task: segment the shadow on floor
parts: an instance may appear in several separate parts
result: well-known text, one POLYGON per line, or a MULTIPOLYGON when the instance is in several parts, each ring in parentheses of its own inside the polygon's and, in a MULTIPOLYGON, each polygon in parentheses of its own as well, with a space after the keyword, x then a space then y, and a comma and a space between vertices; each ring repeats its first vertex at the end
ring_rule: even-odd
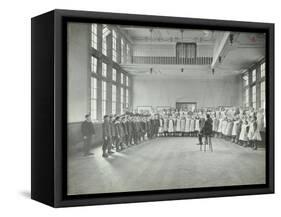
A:
POLYGON ((22 191, 18 193, 23 197, 30 199, 31 197, 31 193, 28 191, 22 191))

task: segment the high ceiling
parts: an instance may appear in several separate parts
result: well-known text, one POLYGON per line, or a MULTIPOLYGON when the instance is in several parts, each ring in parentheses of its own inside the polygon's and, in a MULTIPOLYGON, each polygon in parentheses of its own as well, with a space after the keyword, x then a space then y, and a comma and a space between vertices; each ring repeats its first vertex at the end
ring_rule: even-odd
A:
POLYGON ((141 50, 145 46, 151 47, 152 53, 147 52, 146 56, 157 56, 157 49, 159 49, 159 56, 169 56, 168 53, 175 55, 175 46, 176 42, 196 42, 200 57, 201 56, 213 57, 213 63, 210 65, 180 65, 174 64, 170 65, 158 64, 124 64, 123 67, 132 74, 138 76, 147 76, 160 78, 171 77, 199 78, 208 77, 214 72, 217 77, 221 76, 236 75, 243 72, 253 64, 265 57, 265 35, 256 33, 227 32, 223 32, 204 30, 193 30, 187 29, 183 30, 179 29, 147 28, 141 27, 121 26, 120 28, 126 33, 131 40, 135 50, 141 50), (216 46, 220 48, 216 50, 216 46))
POLYGON ((125 26, 120 27, 122 28, 127 35, 131 38, 134 43, 173 43, 181 41, 186 42, 191 42, 204 43, 202 42, 214 43, 215 40, 214 35, 214 31, 204 30, 179 29, 173 29, 153 28, 135 27, 125 26))

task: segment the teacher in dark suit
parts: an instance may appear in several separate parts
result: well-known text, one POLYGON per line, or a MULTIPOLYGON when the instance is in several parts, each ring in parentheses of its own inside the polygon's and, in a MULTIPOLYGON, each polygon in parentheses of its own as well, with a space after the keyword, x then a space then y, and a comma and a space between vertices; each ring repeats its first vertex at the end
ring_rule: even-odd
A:
POLYGON ((203 129, 203 134, 205 138, 205 152, 206 150, 206 145, 209 144, 209 147, 212 152, 213 150, 211 138, 212 136, 213 123, 213 120, 211 118, 209 114, 206 115, 206 119, 203 129))
POLYGON ((94 154, 90 152, 90 148, 92 141, 92 137, 95 133, 94 127, 92 123, 90 114, 86 114, 85 116, 85 120, 82 124, 81 126, 81 130, 83 138, 83 148, 84 156, 92 155, 94 154))
POLYGON ((199 120, 199 131, 198 136, 199 144, 197 145, 203 145, 202 139, 203 135, 203 130, 205 123, 205 119, 202 115, 199 120))

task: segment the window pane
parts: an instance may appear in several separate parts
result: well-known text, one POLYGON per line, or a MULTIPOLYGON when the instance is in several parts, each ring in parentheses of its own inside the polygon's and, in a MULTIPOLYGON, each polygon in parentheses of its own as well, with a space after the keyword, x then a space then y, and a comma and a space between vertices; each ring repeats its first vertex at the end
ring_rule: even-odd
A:
POLYGON ((126 76, 126 85, 128 88, 129 84, 129 78, 130 77, 126 76))
POLYGON ((107 91, 106 82, 104 81, 102 81, 102 118, 106 113, 106 102, 107 98, 106 100, 107 91))
POLYGON ((102 81, 102 99, 105 100, 106 100, 106 90, 107 92, 106 86, 106 82, 104 81, 102 81))
POLYGON ((116 85, 113 84, 112 87, 112 114, 116 114, 116 85))
POLYGON ((123 73, 120 73, 120 80, 121 84, 123 84, 124 78, 124 77, 123 73))
POLYGON ((117 35, 115 30, 113 30, 112 33, 112 57, 113 61, 115 61, 116 63, 117 57, 117 35))
POLYGON ((97 120, 97 111, 96 113, 97 109, 96 111, 97 105, 96 100, 91 100, 91 115, 93 120, 97 120))
POLYGON ((116 69, 114 67, 112 70, 112 80, 115 81, 116 81, 116 69))
POLYGON ((262 79, 265 75, 265 63, 262 63, 260 68, 261 72, 261 77, 262 79))
POLYGON ((112 101, 116 101, 116 85, 113 84, 112 87, 112 101))
POLYGON ((252 88, 252 102, 253 108, 256 108, 256 86, 255 84, 252 88))
POLYGON ((97 49, 97 24, 92 24, 91 27, 91 47, 95 49, 97 49))
POLYGON ((121 63, 124 63, 124 41, 122 37, 121 40, 121 63))
POLYGON ((252 71, 252 82, 255 82, 256 80, 256 69, 252 71))
POLYGON ((97 120, 97 79, 93 77, 91 77, 91 103, 90 107, 91 105, 90 111, 91 109, 91 115, 93 120, 97 120))
POLYGON ((130 103, 129 102, 129 92, 127 88, 126 90, 126 104, 130 103))
POLYGON ((107 25, 103 25, 102 38, 102 53, 105 55, 107 55, 107 38, 111 32, 108 27, 107 25))
POLYGON ((91 71, 92 73, 96 73, 97 71, 97 58, 96 58, 92 56, 91 57, 91 71))
POLYGON ((106 63, 102 63, 102 76, 106 77, 107 75, 107 64, 106 63))
POLYGON ((120 97, 121 97, 120 102, 121 106, 120 104, 121 108, 121 114, 123 114, 124 108, 124 90, 121 86, 121 92, 120 97))
POLYGON ((103 118, 106 114, 106 101, 102 101, 102 116, 103 118))
POLYGON ((116 102, 112 102, 112 114, 114 114, 115 116, 116 112, 116 102))
POLYGON ((261 106, 263 108, 265 108, 265 81, 261 82, 260 90, 260 94, 261 106))
POLYGON ((130 61, 130 49, 129 44, 126 45, 126 49, 127 63, 131 62, 130 61))
POLYGON ((249 106, 249 90, 247 87, 245 90, 245 98, 244 96, 245 100, 245 104, 244 102, 246 108, 247 107, 249 106))

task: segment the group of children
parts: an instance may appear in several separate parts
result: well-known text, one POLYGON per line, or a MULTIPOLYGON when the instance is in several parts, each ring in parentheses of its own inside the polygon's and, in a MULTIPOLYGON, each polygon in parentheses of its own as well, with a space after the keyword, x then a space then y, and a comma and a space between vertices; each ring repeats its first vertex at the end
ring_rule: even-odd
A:
POLYGON ((112 148, 118 152, 123 150, 133 145, 137 145, 146 140, 151 139, 157 137, 159 132, 160 120, 158 115, 147 115, 127 113, 120 116, 111 116, 106 115, 104 116, 103 131, 103 141, 104 139, 102 150, 103 148, 103 157, 108 157, 109 154, 113 154, 112 148))
POLYGON ((182 136, 197 137, 202 129, 200 122, 201 118, 205 119, 206 115, 208 113, 213 121, 212 126, 213 136, 227 140, 245 147, 251 147, 256 151, 258 147, 257 144, 262 141, 264 141, 265 129, 265 118, 263 109, 258 110, 252 109, 246 111, 238 108, 233 108, 225 109, 221 108, 219 109, 212 109, 195 111, 191 112, 179 111, 171 111, 161 116, 160 119, 159 136, 182 136))
POLYGON ((225 111, 220 113, 214 117, 213 122, 213 131, 215 136, 227 140, 245 147, 252 147, 255 151, 258 147, 258 143, 264 142, 265 138, 265 118, 263 110, 261 109, 257 111, 252 109, 248 111, 238 111, 236 110, 233 114, 233 111, 225 111))
POLYGON ((192 111, 176 111, 176 110, 153 115, 149 114, 136 114, 128 113, 124 115, 112 117, 105 114, 103 126, 103 136, 104 140, 103 149, 103 157, 108 157, 108 155, 113 153, 111 149, 115 148, 117 152, 133 145, 137 145, 143 141, 157 137, 180 136, 199 137, 204 127, 204 121, 207 115, 212 121, 212 136, 213 136, 227 140, 245 147, 251 147, 255 150, 257 150, 259 142, 264 141, 265 129, 264 111, 262 109, 258 110, 252 109, 246 111, 238 108, 225 109, 222 108, 218 109, 212 109, 192 111))
POLYGON ((165 115, 162 117, 160 119, 159 135, 167 137, 168 136, 197 136, 197 135, 200 130, 199 121, 200 119, 198 115, 194 115, 182 116, 174 114, 169 114, 171 115, 165 115))

